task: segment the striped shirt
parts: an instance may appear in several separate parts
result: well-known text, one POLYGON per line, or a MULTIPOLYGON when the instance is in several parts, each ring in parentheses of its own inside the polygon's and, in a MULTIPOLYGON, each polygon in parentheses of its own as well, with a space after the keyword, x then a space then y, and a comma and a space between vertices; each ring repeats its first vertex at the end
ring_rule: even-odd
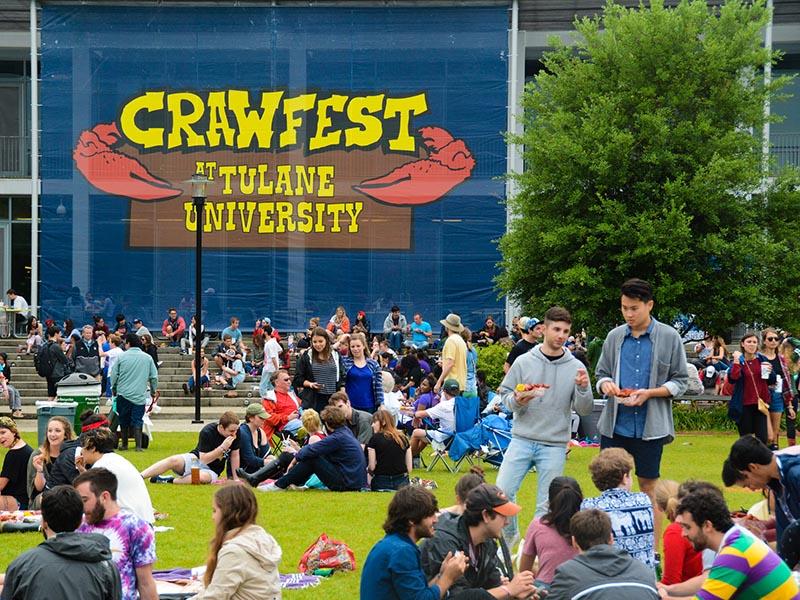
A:
POLYGON ((744 600, 788 600, 800 598, 800 592, 789 568, 766 544, 741 527, 735 525, 725 533, 720 549, 707 578, 696 598, 703 600, 729 599, 744 600))

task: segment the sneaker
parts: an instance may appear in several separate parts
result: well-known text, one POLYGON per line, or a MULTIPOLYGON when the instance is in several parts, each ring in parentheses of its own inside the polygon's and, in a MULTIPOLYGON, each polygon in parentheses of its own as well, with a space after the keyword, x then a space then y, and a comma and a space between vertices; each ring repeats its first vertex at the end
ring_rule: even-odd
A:
POLYGON ((190 393, 189 388, 187 383, 183 383, 182 388, 183 390, 185 395, 189 395, 190 393))
POLYGON ((12 416, 13 418, 18 419, 24 418, 24 413, 20 410, 15 410, 17 411, 13 411, 12 416))
POLYGON ((282 488, 276 486, 274 482, 270 482, 265 485, 262 485, 257 488, 259 491, 266 492, 279 492, 286 491, 282 488))
POLYGON ((155 476, 150 478, 150 483, 155 484, 172 484, 175 478, 171 476, 155 476))
POLYGON ((157 363, 157 367, 159 367, 159 368, 163 365, 163 361, 158 361, 157 363))

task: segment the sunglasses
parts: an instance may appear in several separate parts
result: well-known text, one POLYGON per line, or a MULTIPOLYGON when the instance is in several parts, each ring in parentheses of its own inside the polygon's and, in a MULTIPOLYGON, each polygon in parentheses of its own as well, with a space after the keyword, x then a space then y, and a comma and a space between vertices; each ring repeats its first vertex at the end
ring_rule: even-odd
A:
POLYGON ((766 341, 778 341, 779 338, 777 337, 771 336, 766 338, 766 341))

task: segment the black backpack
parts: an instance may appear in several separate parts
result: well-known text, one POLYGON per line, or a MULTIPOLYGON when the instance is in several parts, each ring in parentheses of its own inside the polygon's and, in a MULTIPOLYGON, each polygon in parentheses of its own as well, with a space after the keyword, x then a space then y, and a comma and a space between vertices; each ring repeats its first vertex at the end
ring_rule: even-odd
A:
POLYGON ((51 347, 54 342, 48 341, 44 346, 40 347, 38 352, 33 357, 33 361, 37 374, 43 377, 49 377, 52 375, 54 368, 54 363, 51 351, 51 347))

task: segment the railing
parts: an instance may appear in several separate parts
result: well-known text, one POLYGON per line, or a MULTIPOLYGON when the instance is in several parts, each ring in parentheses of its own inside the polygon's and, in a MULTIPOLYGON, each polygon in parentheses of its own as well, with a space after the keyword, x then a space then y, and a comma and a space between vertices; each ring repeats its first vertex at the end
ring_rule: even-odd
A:
POLYGON ((30 175, 30 138, 27 136, 0 136, 0 177, 26 177, 30 175))
POLYGON ((778 167, 783 167, 789 165, 800 168, 800 133, 774 133, 770 136, 771 148, 771 153, 778 167))

